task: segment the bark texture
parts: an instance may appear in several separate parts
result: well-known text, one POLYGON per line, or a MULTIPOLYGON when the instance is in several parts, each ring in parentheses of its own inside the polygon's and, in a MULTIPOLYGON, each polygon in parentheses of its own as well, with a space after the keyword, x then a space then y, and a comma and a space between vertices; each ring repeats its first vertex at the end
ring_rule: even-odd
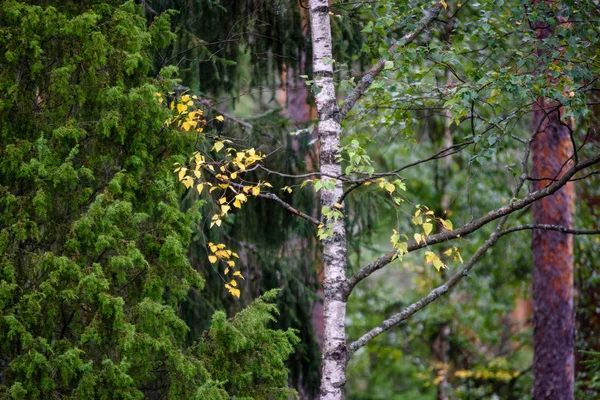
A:
MULTIPOLYGON (((322 352, 322 374, 320 395, 322 400, 340 400, 344 398, 344 391, 347 357, 345 334, 346 300, 343 295, 344 290, 347 250, 344 217, 333 220, 321 220, 332 228, 333 234, 322 241, 323 248, 324 328, 324 340, 322 352)), ((316 105, 318 116, 319 154, 320 172, 327 176, 340 176, 342 172, 341 165, 336 158, 340 145, 341 128, 340 123, 340 112, 337 102, 333 81, 332 44, 329 9, 327 0, 310 0, 310 13, 313 50, 313 70, 316 89, 316 105)), ((335 184, 332 190, 322 189, 320 197, 321 206, 335 209, 343 194, 342 181, 335 179, 329 179, 335 184)), ((339 208, 343 214, 343 202, 339 208)))
MULTIPOLYGON (((551 399, 569 400, 574 398, 574 320, 573 297, 573 239, 571 235, 560 232, 543 230, 534 230, 532 243, 534 276, 533 287, 534 309, 534 373, 533 396, 534 400, 551 399)), ((538 100, 533 119, 533 125, 537 132, 532 144, 533 160, 532 176, 536 179, 542 179, 534 181, 535 189, 540 190, 559 177, 572 165, 573 147, 568 126, 561 122, 559 105, 543 98, 538 100)), ((572 183, 567 183, 563 188, 533 204, 533 224, 549 224, 572 228, 572 217, 575 195, 572 183)), ((541 40, 553 34, 548 24, 539 24, 536 32, 537 38, 541 40)))
MULTIPOLYGON (((573 293, 573 242, 572 235, 559 232, 540 230, 534 230, 532 243, 534 270, 533 295, 534 301, 534 399, 573 399, 574 367, 574 324, 573 293)), ((572 153, 572 147, 568 129, 560 124, 559 110, 556 108, 550 111, 536 110, 534 124, 538 125, 541 118, 547 117, 533 143, 533 168, 534 178, 555 177, 572 153)), ((549 224, 572 228, 572 213, 574 202, 574 191, 572 183, 568 183, 561 189, 552 195, 540 200, 533 205, 533 219, 535 224, 549 224)), ((546 186, 548 181, 536 181, 537 190, 546 186)))

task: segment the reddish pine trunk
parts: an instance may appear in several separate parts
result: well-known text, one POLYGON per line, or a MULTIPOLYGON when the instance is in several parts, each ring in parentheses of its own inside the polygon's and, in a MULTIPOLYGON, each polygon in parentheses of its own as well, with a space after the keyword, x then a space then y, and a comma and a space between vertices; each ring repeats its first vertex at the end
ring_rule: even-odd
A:
MULTIPOLYGON (((533 284, 534 312, 534 370, 533 399, 538 400, 553 399, 572 400, 574 396, 574 319, 573 296, 573 236, 553 231, 534 230, 532 243, 534 271, 533 284)), ((561 176, 572 164, 573 147, 568 126, 561 122, 561 109, 557 103, 541 97, 537 102, 533 117, 533 128, 537 133, 532 143, 533 161, 533 177, 554 179, 561 176)), ((572 218, 575 194, 573 184, 569 183, 556 193, 533 204, 533 219, 535 224, 551 224, 572 228, 572 218)), ((540 41, 554 34, 550 25, 545 21, 537 24, 536 35, 540 41)), ((536 190, 542 189, 551 183, 551 180, 536 180, 534 185, 536 190)), ((543 56, 543 51, 538 51, 539 56, 543 56)), ((544 71, 547 66, 541 66, 544 71)), ((547 0, 547 4, 554 2, 547 0)))
MULTIPOLYGON (((534 379, 533 396, 535 400, 548 399, 557 399, 566 400, 573 399, 574 381, 574 320, 573 297, 573 240, 571 235, 550 231, 534 230, 533 235, 533 252, 534 274, 533 290, 534 304, 534 379)), ((540 99, 538 107, 534 115, 534 129, 540 126, 540 121, 545 117, 533 142, 533 177, 538 178, 553 178, 561 175, 560 171, 567 169, 570 163, 564 164, 572 154, 573 150, 568 128, 560 124, 560 112, 556 105, 549 104, 545 99, 540 99)), ((533 205, 533 223, 558 225, 571 228, 574 199, 574 189, 572 184, 568 184, 554 195, 544 198, 533 205)), ((543 188, 551 182, 549 180, 536 181, 535 190, 543 188)))

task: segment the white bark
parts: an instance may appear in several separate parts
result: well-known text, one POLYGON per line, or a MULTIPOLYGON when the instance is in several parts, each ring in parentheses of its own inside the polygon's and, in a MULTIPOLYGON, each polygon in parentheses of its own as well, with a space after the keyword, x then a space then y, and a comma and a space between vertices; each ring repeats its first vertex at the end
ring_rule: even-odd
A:
MULTIPOLYGON (((344 398, 344 392, 347 358, 345 332, 346 300, 343 295, 344 290, 347 248, 344 217, 334 220, 322 221, 332 228, 333 234, 322 241, 323 248, 324 290, 324 338, 322 360, 321 400, 340 400, 344 398)), ((320 171, 323 176, 338 176, 342 174, 341 164, 336 158, 340 145, 341 128, 340 123, 340 114, 333 82, 332 45, 328 0, 310 0, 310 13, 313 49, 313 67, 314 81, 318 91, 316 102, 318 121, 320 171)), ((338 179, 324 178, 334 182, 334 190, 321 189, 320 203, 322 207, 327 206, 333 210, 343 194, 342 182, 338 179)), ((343 214, 343 202, 341 210, 343 214)))

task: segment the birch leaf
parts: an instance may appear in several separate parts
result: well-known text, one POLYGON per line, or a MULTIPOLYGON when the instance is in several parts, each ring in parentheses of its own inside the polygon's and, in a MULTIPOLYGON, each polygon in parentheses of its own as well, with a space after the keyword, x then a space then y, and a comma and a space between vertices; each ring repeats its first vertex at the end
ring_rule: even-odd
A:
POLYGON ((433 226, 431 223, 425 223, 422 225, 426 236, 427 236, 431 233, 433 226))

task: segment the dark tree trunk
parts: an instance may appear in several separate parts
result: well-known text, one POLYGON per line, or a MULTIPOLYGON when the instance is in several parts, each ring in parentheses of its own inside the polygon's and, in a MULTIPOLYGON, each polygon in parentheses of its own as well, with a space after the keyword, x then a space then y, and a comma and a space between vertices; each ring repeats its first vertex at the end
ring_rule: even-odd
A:
MULTIPOLYGON (((534 230, 532 243, 534 270, 533 294, 534 300, 534 375, 533 396, 535 400, 548 399, 570 400, 574 398, 574 321, 573 298, 573 239, 571 235, 550 231, 534 230)), ((573 148, 568 127, 560 122, 560 108, 546 99, 539 99, 534 115, 534 129, 539 129, 532 145, 533 155, 533 178, 556 178, 571 165, 567 160, 573 155, 573 148)), ((575 194, 571 182, 551 196, 546 197, 533 205, 533 218, 535 224, 550 224, 572 228, 572 216, 575 194)), ((550 184, 550 180, 535 181, 535 190, 541 189, 550 184)), ((545 29, 539 29, 538 38, 546 34, 545 29)))
MULTIPOLYGON (((571 235, 550 231, 534 230, 532 243, 533 255, 534 341, 534 372, 533 395, 534 400, 550 399, 574 400, 574 319, 573 296, 573 239, 571 235)), ((561 108, 557 102, 541 97, 537 102, 533 117, 533 128, 536 135, 532 143, 533 161, 532 176, 540 180, 534 180, 535 190, 542 189, 552 183, 552 179, 560 177, 572 164, 571 158, 574 150, 569 128, 565 122, 561 122, 561 108)), ((551 224, 572 228, 572 219, 575 195, 573 184, 568 182, 561 190, 533 204, 533 219, 535 224, 551 224)), ((542 40, 554 34, 550 20, 553 16, 549 16, 547 21, 539 22, 536 27, 537 39, 542 40)), ((545 72, 550 61, 546 60, 540 66, 540 70, 545 72)), ((537 50, 541 60, 547 58, 544 50, 537 50)))

